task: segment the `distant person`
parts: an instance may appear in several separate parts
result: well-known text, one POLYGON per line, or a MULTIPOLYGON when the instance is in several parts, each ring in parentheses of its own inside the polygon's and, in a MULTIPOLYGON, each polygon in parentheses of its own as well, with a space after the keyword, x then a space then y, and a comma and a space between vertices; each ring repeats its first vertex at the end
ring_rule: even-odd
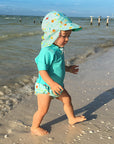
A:
POLYGON ((36 22, 34 19, 33 21, 34 25, 36 22))
POLYGON ((19 18, 19 22, 22 22, 22 20, 23 19, 19 18))
POLYGON ((64 47, 67 43, 71 34, 72 31, 76 31, 82 29, 79 25, 72 23, 72 21, 63 14, 55 11, 48 13, 44 18, 42 24, 42 29, 44 33, 43 42, 42 40, 41 46, 41 50, 39 54, 35 59, 39 72, 39 76, 36 82, 35 87, 35 94, 37 95, 38 103, 38 112, 37 110, 33 117, 33 121, 31 129, 31 133, 37 135, 45 135, 49 132, 40 127, 43 118, 47 112, 50 105, 51 99, 55 98, 59 100, 63 103, 64 107, 64 110, 67 116, 69 124, 73 125, 74 124, 83 121, 87 119, 83 116, 81 116, 75 117, 73 110, 73 108, 70 95, 68 93, 64 87, 64 83, 63 83, 65 75, 65 71, 70 73, 77 74, 80 68, 76 65, 69 66, 65 66, 64 55, 64 47))

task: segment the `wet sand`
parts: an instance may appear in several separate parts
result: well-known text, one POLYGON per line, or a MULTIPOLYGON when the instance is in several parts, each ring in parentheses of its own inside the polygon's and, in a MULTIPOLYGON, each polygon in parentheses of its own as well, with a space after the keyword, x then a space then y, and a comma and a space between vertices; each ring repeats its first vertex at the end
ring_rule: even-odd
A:
MULTIPOLYGON (((66 72, 65 82, 65 86, 72 98, 72 102, 74 107, 74 112, 77 116, 82 114, 86 116, 87 121, 70 126, 67 121, 67 119, 64 113, 62 104, 57 100, 53 100, 50 106, 49 111, 43 121, 41 126, 49 131, 50 133, 49 135, 41 137, 37 136, 30 135, 30 127, 32 122, 32 118, 34 113, 37 109, 37 104, 36 97, 33 93, 33 84, 35 80, 35 77, 33 77, 32 82, 20 87, 18 85, 18 91, 12 91, 7 87, 3 88, 7 91, 5 95, 1 90, 0 95, 1 99, 2 97, 1 103, 7 99, 7 95, 11 95, 11 100, 6 102, 6 106, 4 107, 4 111, 7 110, 3 116, 1 113, 0 124, 0 144, 60 144, 78 144, 76 143, 83 144, 113 144, 114 142, 114 100, 113 102, 114 96, 114 47, 111 50, 101 55, 96 55, 89 57, 87 61, 79 65, 80 70, 78 75, 73 75, 66 72), (13 95, 17 95, 18 98, 14 98, 13 95), (9 109, 6 107, 9 106, 9 109)), ((27 82, 27 77, 25 81, 27 82)))

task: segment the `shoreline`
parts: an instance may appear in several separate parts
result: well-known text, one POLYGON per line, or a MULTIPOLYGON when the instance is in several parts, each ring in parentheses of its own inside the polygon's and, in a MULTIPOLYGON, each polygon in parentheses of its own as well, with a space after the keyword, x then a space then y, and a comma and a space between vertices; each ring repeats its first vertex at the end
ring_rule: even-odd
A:
MULTIPOLYGON (((22 75, 19 77, 12 79, 10 79, 10 80, 6 82, 6 84, 0 86, 0 105, 1 103, 0 109, 1 113, 0 111, 0 117, 4 116, 7 113, 15 107, 15 105, 22 101, 23 97, 21 95, 23 92, 24 94, 24 88, 26 92, 25 95, 28 94, 28 95, 33 94, 34 94, 34 85, 37 78, 37 74, 32 74, 30 75, 22 75), (21 89, 23 89, 22 93, 21 93, 21 89), (28 91, 30 92, 27 92, 28 91)), ((67 61, 66 59, 66 64, 68 65, 79 64, 79 65, 86 62, 87 61, 93 57, 99 57, 108 51, 110 51, 111 48, 107 48, 107 47, 100 50, 100 47, 97 53, 95 50, 97 48, 92 49, 86 53, 83 53, 85 54, 78 56, 80 57, 74 57, 73 59, 73 57, 67 61)), ((37 72, 37 69, 36 70, 37 72)))
MULTIPOLYGON (((112 116, 113 115, 114 103, 111 99, 114 99, 114 69, 113 65, 114 47, 113 48, 99 56, 93 55, 86 61, 79 66, 80 70, 78 75, 74 75, 67 73, 65 79, 65 86, 68 91, 71 95, 74 108, 74 113, 77 115, 83 114, 87 117, 87 121, 77 124, 73 126, 68 125, 67 120, 62 107, 61 103, 56 100, 52 101, 49 111, 42 123, 42 127, 46 128, 50 133, 49 135, 42 137, 33 136, 29 133, 33 115, 37 108, 36 97, 33 93, 34 93, 33 83, 35 82, 36 77, 32 77, 31 83, 27 83, 28 77, 25 78, 25 85, 23 88, 23 82, 21 86, 17 85, 18 89, 19 90, 15 91, 15 86, 11 92, 6 86, 7 92, 4 98, 10 96, 10 101, 5 101, 9 105, 9 109, 12 104, 12 109, 13 110, 9 110, 8 113, 4 116, 0 117, 0 126, 1 130, 0 135, 0 143, 3 144, 9 143, 7 144, 29 144, 33 143, 34 144, 38 143, 43 144, 53 144, 51 143, 57 144, 59 143, 64 144, 77 143, 84 144, 82 143, 89 144, 94 144, 98 143, 103 144, 113 144, 114 124, 112 116), (13 100, 15 95, 17 95, 17 99, 13 100), (14 101, 14 108, 13 106, 14 101)), ((2 98, 2 92, 0 96, 2 98)))

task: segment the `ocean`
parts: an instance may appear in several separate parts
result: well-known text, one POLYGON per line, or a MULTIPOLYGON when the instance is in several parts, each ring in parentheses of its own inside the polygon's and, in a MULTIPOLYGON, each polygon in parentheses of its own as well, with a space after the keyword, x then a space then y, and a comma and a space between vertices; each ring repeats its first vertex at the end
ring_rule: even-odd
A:
MULTIPOLYGON (((44 17, 36 16, 9 16, 3 15, 5 16, 0 16, 0 86, 6 85, 10 83, 14 83, 27 76, 31 77, 35 75, 36 77, 37 75, 37 69, 36 65, 34 61, 35 58, 38 54, 40 50, 41 38, 43 34, 41 30, 41 22, 43 18, 44 17)), ((110 19, 109 21, 109 25, 107 28, 106 23, 106 19, 102 18, 100 26, 98 26, 97 19, 98 18, 93 18, 93 25, 90 25, 90 18, 80 18, 78 17, 74 18, 73 16, 72 21, 82 26, 84 28, 80 31, 72 33, 69 43, 65 46, 65 60, 67 65, 73 64, 77 64, 81 62, 84 62, 89 56, 99 52, 104 52, 104 50, 108 50, 110 47, 114 46, 114 19, 110 19)))

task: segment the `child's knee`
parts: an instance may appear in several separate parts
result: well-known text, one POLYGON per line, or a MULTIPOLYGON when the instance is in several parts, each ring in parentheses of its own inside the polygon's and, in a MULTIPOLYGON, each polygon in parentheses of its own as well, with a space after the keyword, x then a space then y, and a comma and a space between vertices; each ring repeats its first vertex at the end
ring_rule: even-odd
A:
POLYGON ((63 100, 63 104, 66 105, 71 105, 71 97, 67 97, 63 100))

